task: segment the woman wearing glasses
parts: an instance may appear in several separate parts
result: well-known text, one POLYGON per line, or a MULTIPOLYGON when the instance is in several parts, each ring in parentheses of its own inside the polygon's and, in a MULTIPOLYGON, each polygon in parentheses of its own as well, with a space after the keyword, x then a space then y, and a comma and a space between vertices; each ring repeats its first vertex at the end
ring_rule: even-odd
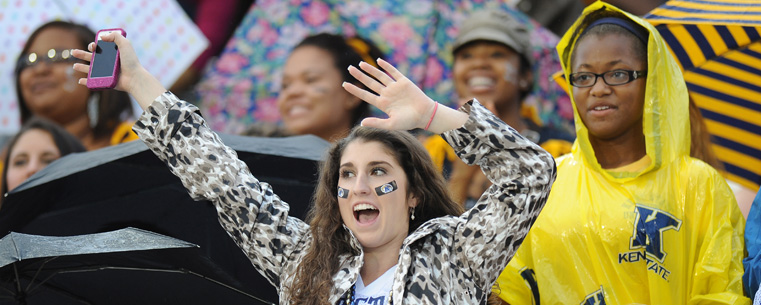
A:
POLYGON ((744 221, 730 189, 718 172, 704 162, 690 157, 690 133, 687 89, 678 66, 670 55, 663 39, 651 25, 608 4, 597 2, 588 7, 557 46, 572 90, 577 136, 572 153, 558 159, 558 175, 545 208, 513 259, 500 277, 496 293, 510 304, 721 304, 748 304, 749 300, 743 296, 742 269, 744 221))
POLYGON ((77 61, 70 53, 70 49, 83 49, 95 39, 95 34, 85 26, 61 21, 54 21, 43 25, 32 33, 22 51, 15 70, 16 88, 22 124, 35 115, 48 119, 60 125, 80 140, 88 150, 100 148, 136 139, 138 137, 130 131, 132 124, 124 120, 132 116, 131 103, 126 93, 113 90, 99 91, 91 91, 85 87, 77 85, 77 80, 87 75, 73 70, 72 63, 77 61))

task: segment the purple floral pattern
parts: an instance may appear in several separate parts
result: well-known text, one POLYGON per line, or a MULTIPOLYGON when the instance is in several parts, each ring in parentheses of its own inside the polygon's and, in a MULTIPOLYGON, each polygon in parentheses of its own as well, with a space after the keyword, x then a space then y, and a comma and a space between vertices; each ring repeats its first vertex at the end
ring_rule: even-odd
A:
POLYGON ((260 0, 251 8, 231 39, 219 59, 205 75, 198 88, 201 109, 214 130, 238 134, 255 121, 279 122, 279 117, 275 101, 280 84, 281 68, 291 49, 306 36, 322 32, 339 33, 348 36, 357 34, 374 41, 386 55, 387 59, 426 91, 434 99, 455 108, 458 100, 451 80, 451 46, 460 24, 472 10, 482 8, 509 10, 532 29, 533 35, 535 66, 535 85, 525 104, 534 109, 544 123, 572 131, 573 112, 567 94, 549 78, 561 68, 554 48, 559 38, 524 15, 511 9, 504 3, 486 3, 476 0, 404 0, 384 1, 290 0, 286 1, 260 0))

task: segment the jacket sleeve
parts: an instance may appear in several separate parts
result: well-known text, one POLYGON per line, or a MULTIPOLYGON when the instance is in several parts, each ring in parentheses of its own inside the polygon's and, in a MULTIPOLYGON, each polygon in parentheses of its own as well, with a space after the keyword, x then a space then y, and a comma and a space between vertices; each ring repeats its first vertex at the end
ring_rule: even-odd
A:
POLYGON ((522 242, 545 203, 556 174, 555 162, 551 155, 538 146, 522 136, 474 100, 459 109, 469 114, 469 119, 461 128, 446 132, 443 136, 464 162, 470 165, 478 164, 493 185, 483 194, 474 207, 462 216, 465 221, 456 231, 454 240, 460 262, 467 272, 471 272, 478 285, 488 291, 522 242))
POLYGON ((541 300, 539 296, 538 285, 533 266, 533 260, 530 259, 530 251, 526 245, 519 248, 507 266, 498 277, 496 284, 492 289, 492 293, 496 293, 498 297, 509 304, 541 304, 536 300, 541 300))
POLYGON ((156 99, 145 111, 133 127, 135 132, 158 157, 167 164, 172 173, 180 179, 192 198, 196 200, 206 199, 212 202, 216 208, 221 225, 250 259, 259 272, 278 289, 280 284, 280 273, 289 262, 287 258, 298 255, 310 238, 308 225, 293 217, 288 217, 289 206, 276 195, 269 184, 259 181, 253 176, 244 162, 238 159, 236 152, 223 144, 219 137, 208 127, 195 106, 182 101, 168 91, 156 99))

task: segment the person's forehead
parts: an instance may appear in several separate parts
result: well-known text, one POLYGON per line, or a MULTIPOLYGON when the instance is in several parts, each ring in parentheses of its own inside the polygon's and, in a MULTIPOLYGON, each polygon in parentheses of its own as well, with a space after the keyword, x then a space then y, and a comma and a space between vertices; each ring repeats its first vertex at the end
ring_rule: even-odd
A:
POLYGON ((392 165, 397 165, 400 163, 396 160, 396 156, 390 151, 388 147, 377 141, 365 141, 357 140, 348 144, 344 150, 341 159, 341 164, 349 163, 349 162, 357 166, 368 163, 379 161, 386 162, 392 165))
POLYGON ((52 135, 47 131, 39 128, 35 128, 26 131, 20 135, 18 139, 13 146, 11 150, 11 155, 14 155, 20 151, 29 149, 31 147, 37 148, 38 147, 55 147, 55 143, 52 135))
POLYGON ((581 61, 598 60, 603 56, 607 58, 620 58, 623 62, 634 63, 639 61, 635 53, 634 38, 618 33, 605 33, 601 34, 591 34, 583 36, 576 44, 574 54, 572 61, 576 66, 584 63, 581 61))
POLYGON ((303 46, 293 50, 287 58, 285 63, 286 67, 290 65, 303 67, 314 66, 331 66, 335 62, 329 51, 315 46, 303 46))
POLYGON ((498 50, 508 52, 519 56, 519 53, 510 47, 502 43, 494 41, 488 40, 477 40, 464 45, 454 52, 455 60, 459 56, 465 53, 482 50, 490 51, 494 50, 498 50))
POLYGON ((52 48, 81 48, 76 36, 72 31, 60 28, 53 27, 42 30, 29 45, 29 52, 45 52, 52 48))

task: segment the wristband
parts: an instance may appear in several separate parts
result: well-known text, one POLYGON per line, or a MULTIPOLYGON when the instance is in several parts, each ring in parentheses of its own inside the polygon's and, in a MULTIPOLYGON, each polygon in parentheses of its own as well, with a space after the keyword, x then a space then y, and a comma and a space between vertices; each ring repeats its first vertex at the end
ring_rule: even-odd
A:
POLYGON ((435 102, 435 106, 434 107, 433 112, 429 120, 429 121, 425 127, 424 131, 425 130, 427 131, 431 124, 437 111, 437 110, 439 103, 437 102, 435 102))

